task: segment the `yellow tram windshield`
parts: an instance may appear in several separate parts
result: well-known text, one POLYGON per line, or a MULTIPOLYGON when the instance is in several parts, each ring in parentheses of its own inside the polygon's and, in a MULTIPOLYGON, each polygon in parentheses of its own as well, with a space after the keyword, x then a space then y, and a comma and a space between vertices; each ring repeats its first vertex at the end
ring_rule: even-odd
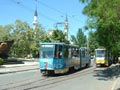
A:
POLYGON ((105 57, 105 51, 107 50, 103 49, 96 49, 95 52, 96 57, 105 57))

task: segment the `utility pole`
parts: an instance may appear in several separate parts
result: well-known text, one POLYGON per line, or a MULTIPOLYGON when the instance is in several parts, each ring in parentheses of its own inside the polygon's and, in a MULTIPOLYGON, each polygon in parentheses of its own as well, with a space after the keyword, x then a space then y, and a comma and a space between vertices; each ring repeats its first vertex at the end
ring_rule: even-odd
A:
POLYGON ((57 31, 58 30, 58 26, 61 25, 61 26, 64 25, 64 22, 59 22, 55 23, 55 27, 57 31))
POLYGON ((55 23, 55 28, 58 29, 58 25, 64 25, 64 29, 65 39, 68 40, 68 31, 69 27, 68 29, 69 22, 68 24, 68 19, 67 14, 64 22, 59 22, 55 23))

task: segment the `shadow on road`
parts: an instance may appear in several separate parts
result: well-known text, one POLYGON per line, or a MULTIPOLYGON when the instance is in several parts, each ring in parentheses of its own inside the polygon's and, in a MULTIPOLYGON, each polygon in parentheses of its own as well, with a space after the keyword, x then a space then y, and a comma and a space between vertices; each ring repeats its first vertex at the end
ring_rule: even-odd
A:
POLYGON ((115 78, 120 77, 120 65, 113 65, 113 66, 106 68, 100 68, 95 70, 95 72, 94 76, 98 78, 100 80, 109 80, 115 78))

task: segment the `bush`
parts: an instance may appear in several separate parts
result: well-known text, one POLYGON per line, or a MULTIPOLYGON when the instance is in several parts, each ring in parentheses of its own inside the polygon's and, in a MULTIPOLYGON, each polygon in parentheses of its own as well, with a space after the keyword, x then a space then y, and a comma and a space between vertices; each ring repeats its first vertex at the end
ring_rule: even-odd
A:
POLYGON ((4 61, 1 57, 0 59, 0 64, 1 66, 4 62, 4 61))

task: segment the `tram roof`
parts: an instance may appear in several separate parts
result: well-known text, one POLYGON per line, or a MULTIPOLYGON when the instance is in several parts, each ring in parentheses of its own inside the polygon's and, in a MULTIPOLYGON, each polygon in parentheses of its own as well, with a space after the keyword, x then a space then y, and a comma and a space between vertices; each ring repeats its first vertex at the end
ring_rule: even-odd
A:
POLYGON ((65 45, 64 43, 52 42, 40 42, 40 44, 47 44, 52 45, 50 44, 54 45, 53 44, 65 45))
POLYGON ((57 44, 60 45, 66 45, 76 47, 80 47, 77 45, 68 44, 56 42, 40 42, 40 44, 44 44, 53 45, 57 44))
POLYGON ((107 50, 104 48, 96 48, 98 49, 94 49, 97 50, 107 50))

